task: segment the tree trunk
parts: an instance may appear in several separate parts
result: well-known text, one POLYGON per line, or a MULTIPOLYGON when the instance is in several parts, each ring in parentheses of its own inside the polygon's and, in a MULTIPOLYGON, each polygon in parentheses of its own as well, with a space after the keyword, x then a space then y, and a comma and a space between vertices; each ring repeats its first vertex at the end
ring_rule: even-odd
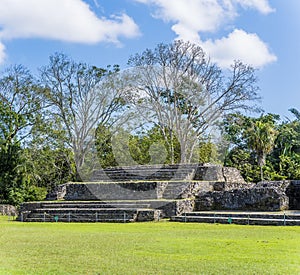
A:
POLYGON ((258 159, 258 164, 260 167, 260 171, 261 181, 264 181, 263 167, 266 163, 266 155, 262 152, 261 151, 258 155, 257 161, 258 159))
POLYGON ((261 166, 260 164, 260 171, 261 181, 264 181, 263 168, 262 164, 261 166))

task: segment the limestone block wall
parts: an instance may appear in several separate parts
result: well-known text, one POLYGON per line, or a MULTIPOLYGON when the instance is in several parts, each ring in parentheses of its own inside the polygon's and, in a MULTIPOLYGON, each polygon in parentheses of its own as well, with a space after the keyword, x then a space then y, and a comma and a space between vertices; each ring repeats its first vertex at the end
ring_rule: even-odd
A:
POLYGON ((208 165, 202 165, 197 167, 195 172, 194 179, 194 180, 201 181, 225 181, 225 179, 223 173, 223 168, 222 166, 214 165, 210 165, 206 164, 208 165))
POLYGON ((282 181, 262 182, 258 183, 257 186, 267 188, 265 187, 270 187, 281 190, 288 196, 289 200, 289 209, 294 210, 300 210, 300 181, 298 180, 284 180, 286 181, 282 181))
POLYGON ((125 182, 121 183, 69 183, 64 185, 57 189, 48 196, 48 199, 52 199, 54 197, 58 197, 65 200, 83 201, 100 200, 136 200, 157 199, 162 198, 162 195, 167 183, 163 182, 125 182), (54 194, 61 191, 63 193, 54 194))
POLYGON ((224 183, 224 186, 221 182, 215 183, 214 190, 206 192, 201 192, 196 196, 195 205, 195 211, 208 210, 242 210, 277 211, 291 209, 300 209, 300 181, 274 181, 272 182, 262 182, 255 184, 238 184, 224 183))
POLYGON ((250 210, 254 211, 258 210, 263 211, 276 211, 285 210, 289 209, 289 200, 288 196, 284 193, 274 189, 270 188, 255 188, 251 189, 236 189, 228 191, 218 192, 208 192, 204 194, 198 196, 195 202, 195 211, 210 210, 250 210))
POLYGON ((241 175, 239 170, 235 168, 229 167, 223 167, 223 174, 224 178, 227 183, 246 183, 244 179, 241 175))
POLYGON ((217 181, 231 183, 245 183, 245 182, 238 169, 230 167, 224 167, 220 165, 213 165, 205 164, 203 165, 199 165, 196 169, 194 177, 194 180, 211 181, 217 181))
POLYGON ((172 216, 176 216, 181 214, 185 212, 189 212, 193 211, 194 207, 194 200, 192 199, 183 199, 181 200, 156 200, 148 201, 149 205, 150 203, 150 208, 155 209, 161 210, 161 218, 169 218, 172 216))
POLYGON ((66 194, 66 190, 67 186, 69 183, 65 183, 67 184, 62 184, 57 186, 47 194, 46 199, 47 200, 60 200, 64 199, 64 198, 66 194))
POLYGON ((8 215, 13 216, 17 215, 18 211, 17 211, 16 207, 12 206, 13 205, 4 204, 0 204, 0 215, 8 215))
POLYGON ((179 199, 194 198, 199 191, 203 192, 212 191, 216 189, 220 189, 224 190, 230 188, 231 185, 224 182, 193 181, 166 182, 146 181, 144 182, 129 182, 107 183, 100 182, 100 183, 93 182, 89 183, 68 183, 59 186, 47 195, 47 200, 87 201, 91 201, 100 200, 104 201, 111 200, 138 200, 161 199, 179 199))
MULTIPOLYGON (((170 165, 164 168, 168 174, 171 168, 173 174, 176 170, 180 170, 180 178, 183 173, 185 178, 191 177, 193 179, 160 181, 155 179, 144 181, 129 181, 130 177, 126 173, 127 181, 123 180, 114 182, 110 182, 105 180, 99 182, 79 183, 68 183, 58 186, 47 195, 47 200, 126 200, 165 199, 177 199, 192 198, 201 191, 201 192, 230 190, 241 186, 245 187, 250 186, 243 179, 237 169, 213 165, 206 165, 187 164, 183 165, 170 165)), ((142 177, 142 171, 148 171, 157 168, 156 166, 140 166, 136 167, 126 168, 132 171, 136 168, 142 177)), ((122 167, 108 169, 111 173, 120 171, 124 172, 122 167)), ((162 168, 159 175, 163 177, 162 168)), ((98 176, 104 171, 99 171, 98 176)), ((152 176, 157 178, 157 173, 152 176)))
MULTIPOLYGON (((207 190, 210 191, 227 191, 235 189, 248 188, 253 188, 255 185, 253 183, 239 182, 210 182, 211 186, 212 186, 211 190, 207 190)), ((206 190, 202 190, 200 191, 204 191, 206 190)))

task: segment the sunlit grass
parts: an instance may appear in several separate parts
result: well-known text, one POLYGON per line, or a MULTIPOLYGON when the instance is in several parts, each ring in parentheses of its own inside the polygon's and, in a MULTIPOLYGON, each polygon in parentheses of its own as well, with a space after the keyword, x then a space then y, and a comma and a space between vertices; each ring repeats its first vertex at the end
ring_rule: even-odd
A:
POLYGON ((99 223, 95 224, 77 223, 22 223, 13 221, 9 222, 7 217, 0 217, 0 274, 300 274, 300 227, 242 226, 232 225, 173 223, 169 222, 149 223, 115 224, 99 223))

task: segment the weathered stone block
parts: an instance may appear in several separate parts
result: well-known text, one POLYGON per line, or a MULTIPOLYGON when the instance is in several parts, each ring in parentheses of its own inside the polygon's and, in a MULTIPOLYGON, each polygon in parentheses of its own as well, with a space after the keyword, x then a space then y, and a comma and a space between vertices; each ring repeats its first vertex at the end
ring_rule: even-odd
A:
POLYGON ((223 174, 223 170, 222 166, 218 165, 213 165, 205 164, 207 165, 198 166, 195 172, 194 179, 194 180, 203 181, 225 181, 224 175, 223 174))
POLYGON ((47 197, 47 199, 51 199, 56 198, 67 200, 81 200, 85 201, 94 200, 136 200, 153 199, 157 199, 161 198, 167 183, 163 182, 124 182, 120 183, 68 183, 60 186, 50 193, 47 197))
POLYGON ((245 183, 245 181, 241 175, 239 170, 235 168, 229 167, 223 167, 223 175, 227 183, 245 183))
POLYGON ((11 205, 5 204, 0 204, 0 214, 3 215, 16 216, 18 212, 16 207, 11 205))
POLYGON ((199 194, 195 201, 195 211, 210 210, 238 210, 271 211, 284 210, 289 209, 289 199, 287 195, 282 190, 266 187, 256 187, 254 188, 240 189, 236 189, 228 191, 217 191, 202 193, 199 194))
POLYGON ((159 221, 161 213, 161 211, 160 210, 148 209, 139 209, 137 212, 137 216, 136 221, 140 222, 155 221, 159 221))

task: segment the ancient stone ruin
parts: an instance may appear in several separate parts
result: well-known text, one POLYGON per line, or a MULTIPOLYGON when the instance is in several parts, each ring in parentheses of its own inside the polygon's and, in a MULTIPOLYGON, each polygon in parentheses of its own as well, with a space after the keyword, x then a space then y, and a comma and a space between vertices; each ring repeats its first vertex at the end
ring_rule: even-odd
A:
POLYGON ((16 208, 17 207, 11 206, 13 205, 4 204, 0 204, 0 215, 15 216, 16 216, 18 212, 16 208))
POLYGON ((240 185, 233 186, 226 183, 216 190, 205 192, 202 191, 197 194, 195 201, 195 211, 212 210, 232 210, 255 211, 274 211, 293 210, 300 209, 300 181, 279 181, 277 182, 261 182, 256 184, 240 185))
POLYGON ((27 203, 22 204, 18 219, 22 221, 47 221, 110 222, 155 221, 164 218, 179 221, 183 218, 187 221, 187 212, 194 215, 200 211, 232 210, 249 211, 278 211, 292 209, 300 209, 300 182, 294 181, 288 181, 252 184, 245 182, 237 169, 207 164, 177 164, 175 165, 151 165, 108 168, 94 172, 90 182, 76 183, 71 182, 58 186, 47 195, 47 201, 27 203))

